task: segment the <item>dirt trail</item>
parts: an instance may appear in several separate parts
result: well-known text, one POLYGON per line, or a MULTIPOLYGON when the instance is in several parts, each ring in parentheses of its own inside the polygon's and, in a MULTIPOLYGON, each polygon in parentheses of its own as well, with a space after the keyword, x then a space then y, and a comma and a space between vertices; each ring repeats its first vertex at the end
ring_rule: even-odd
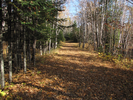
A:
POLYGON ((27 77, 20 76, 18 79, 14 80, 14 83, 19 87, 21 83, 26 83, 26 86, 22 86, 24 87, 18 91, 20 92, 16 95, 22 96, 20 97, 29 98, 26 100, 34 100, 32 99, 39 100, 116 100, 133 100, 133 72, 129 70, 124 70, 116 68, 112 64, 108 62, 104 62, 101 60, 97 58, 97 54, 96 53, 92 53, 84 50, 79 50, 76 43, 64 43, 63 45, 56 54, 45 57, 45 61, 37 65, 37 70, 42 72, 41 73, 34 76, 27 73, 27 77), (29 90, 28 95, 24 95, 23 92, 25 93, 23 89, 27 87, 29 90))

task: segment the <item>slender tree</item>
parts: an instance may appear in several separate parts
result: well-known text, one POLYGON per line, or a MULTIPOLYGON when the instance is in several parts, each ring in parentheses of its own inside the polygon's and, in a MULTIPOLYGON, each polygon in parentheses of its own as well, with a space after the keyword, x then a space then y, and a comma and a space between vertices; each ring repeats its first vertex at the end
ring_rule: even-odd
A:
POLYGON ((2 25, 3 20, 2 15, 3 15, 2 12, 2 0, 0 2, 0 16, 1 14, 0 19, 0 64, 1 70, 0 77, 1 75, 0 79, 1 83, 1 88, 3 89, 5 85, 4 80, 5 82, 4 73, 4 66, 3 53, 3 38, 2 25))

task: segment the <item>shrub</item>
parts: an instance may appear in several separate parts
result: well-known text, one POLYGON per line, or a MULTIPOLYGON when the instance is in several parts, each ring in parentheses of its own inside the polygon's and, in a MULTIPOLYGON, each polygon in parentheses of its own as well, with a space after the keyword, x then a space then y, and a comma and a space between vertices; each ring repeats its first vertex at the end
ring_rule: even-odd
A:
POLYGON ((59 44, 61 40, 62 41, 64 42, 65 40, 63 33, 63 31, 60 31, 58 37, 57 36, 58 40, 57 38, 58 42, 59 44))

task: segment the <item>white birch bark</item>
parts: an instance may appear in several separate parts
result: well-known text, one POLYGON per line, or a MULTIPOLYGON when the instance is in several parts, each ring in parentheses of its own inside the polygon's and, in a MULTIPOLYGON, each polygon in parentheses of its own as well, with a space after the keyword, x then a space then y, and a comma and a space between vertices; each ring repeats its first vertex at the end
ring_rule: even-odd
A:
POLYGON ((48 41, 46 41, 45 45, 46 45, 43 50, 43 51, 45 55, 48 49, 48 41))
MULTIPOLYGON (((58 25, 57 27, 58 23, 57 21, 56 24, 56 31, 55 44, 55 50, 57 47, 58 42, 57 44, 57 39, 58 31, 57 32, 58 25)), ((55 17, 58 18, 58 15, 55 17)), ((57 1, 58 3, 58 0, 57 1)))
MULTIPOLYGON (((97 47, 100 47, 99 46, 99 30, 98 25, 99 27, 98 23, 98 19, 97 21, 97 25, 96 29, 97 37, 97 47)), ((98 49, 99 48, 97 48, 97 49, 98 49)))
POLYGON ((79 28, 79 48, 81 45, 81 30, 80 32, 81 28, 79 28))
POLYGON ((102 46, 102 48, 104 48, 103 41, 102 42, 103 32, 104 20, 104 18, 105 14, 103 9, 105 9, 103 7, 105 6, 103 4, 105 3, 101 4, 103 5, 102 10, 102 20, 101 24, 100 37, 100 43, 102 46))
POLYGON ((40 40, 40 54, 42 57, 42 42, 40 40))
POLYGON ((51 35, 50 33, 49 45, 49 53, 50 55, 51 47, 51 35))
MULTIPOLYGON (((0 21, 1 19, 0 24, 0 63, 1 71, 0 76, 1 88, 3 89, 5 85, 5 81, 4 83, 5 79, 4 74, 4 66, 3 53, 3 39, 2 41, 3 37, 3 33, 2 30, 3 32, 3 27, 1 27, 6 25, 2 25, 3 19, 2 21, 2 16, 1 16, 0 17, 0 21)), ((0 7, 2 8, 2 0, 0 2, 0 7)), ((1 8, 0 10, 0 14, 2 15, 2 10, 1 8)))
POLYGON ((1 80, 0 79, 1 83, 1 88, 4 88, 5 85, 4 80, 5 82, 4 73, 4 66, 3 53, 3 43, 2 39, 3 35, 1 30, 0 32, 0 60, 1 74, 1 78, 0 76, 1 80))
POLYGON ((55 43, 55 50, 57 47, 57 36, 58 32, 57 29, 57 25, 56 28, 56 32, 55 43))
POLYGON ((9 52, 9 81, 11 84, 12 80, 12 42, 10 46, 9 49, 10 47, 9 52))
MULTIPOLYGON (((121 26, 125 25, 124 24, 124 20, 126 7, 126 0, 124 0, 123 8, 123 12, 121 20, 121 26)), ((119 43, 118 47, 119 49, 121 42, 122 44, 122 33, 123 31, 121 27, 121 30, 119 38, 119 43)))
POLYGON ((86 20, 85 11, 85 7, 83 10, 83 24, 84 28, 83 41, 83 49, 85 47, 85 43, 86 31, 86 20))

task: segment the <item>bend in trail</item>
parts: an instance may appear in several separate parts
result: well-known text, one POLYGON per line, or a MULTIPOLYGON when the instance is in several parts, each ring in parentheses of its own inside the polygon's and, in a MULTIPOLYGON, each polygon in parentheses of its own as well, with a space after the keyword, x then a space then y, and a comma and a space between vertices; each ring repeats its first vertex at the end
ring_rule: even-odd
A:
POLYGON ((35 96, 34 95, 34 99, 41 98, 43 98, 38 100, 115 100, 113 99, 120 100, 132 100, 133 98, 133 78, 130 78, 133 76, 133 72, 129 70, 125 70, 119 69, 114 67, 114 65, 108 62, 104 62, 98 58, 96 53, 92 53, 88 51, 82 50, 78 48, 76 43, 64 43, 63 45, 55 55, 51 55, 45 58, 46 59, 44 63, 45 64, 38 65, 37 69, 41 71, 41 75, 40 73, 39 76, 34 76, 34 83, 29 83, 27 82, 32 81, 31 78, 24 82, 29 86, 32 86, 39 89, 35 91, 39 91, 41 90, 43 92, 37 92, 35 96), (44 82, 44 84, 39 85, 39 82, 44 82))

